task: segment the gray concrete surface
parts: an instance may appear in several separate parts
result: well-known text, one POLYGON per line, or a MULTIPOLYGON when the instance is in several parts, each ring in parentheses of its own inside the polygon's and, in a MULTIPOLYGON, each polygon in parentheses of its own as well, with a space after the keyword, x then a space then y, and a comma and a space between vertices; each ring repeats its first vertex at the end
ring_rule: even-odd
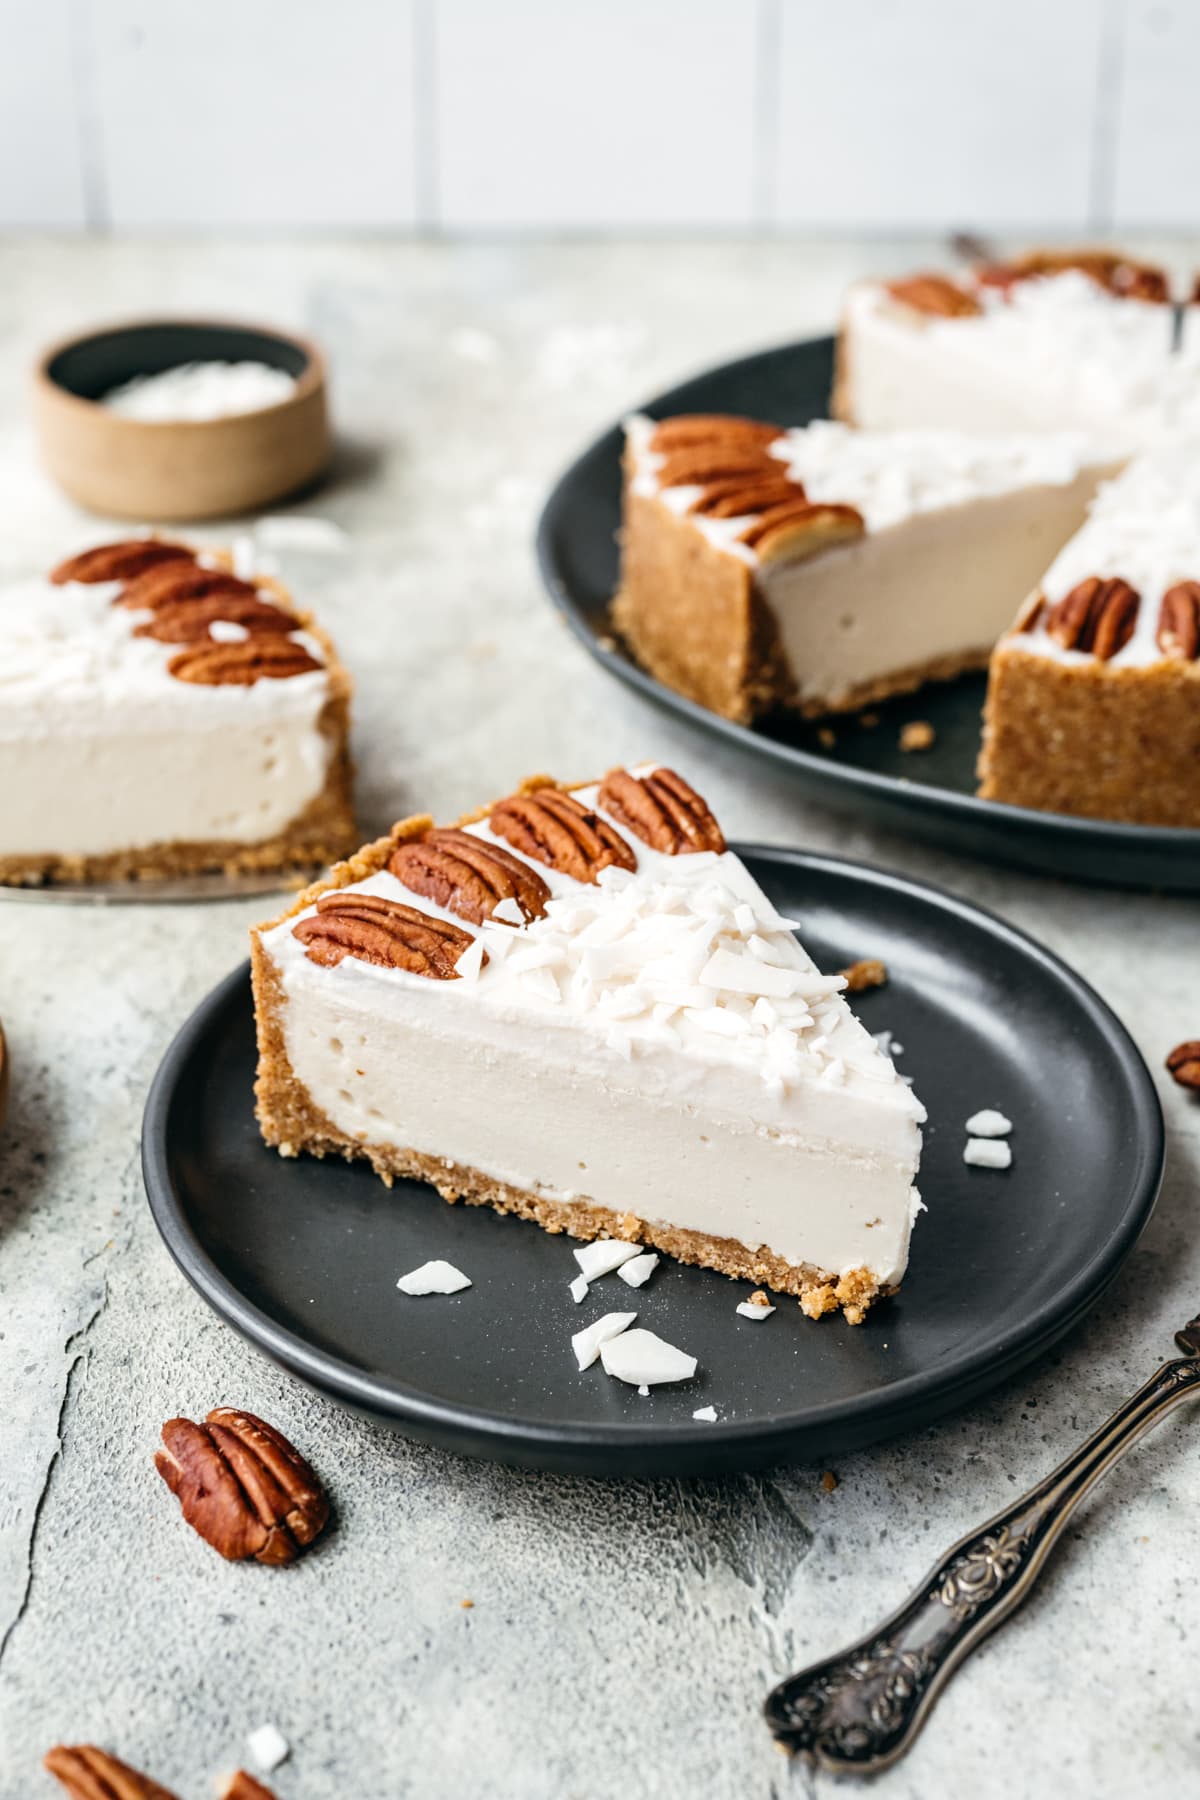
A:
MULTIPOLYGON (((1200 1030, 1196 903, 1083 889, 972 864, 819 810, 766 771, 756 777, 608 682, 572 643, 540 593, 529 545, 539 495, 565 458, 616 412, 707 361, 829 325, 845 278, 867 265, 918 261, 934 247, 770 244, 444 247, 153 240, 104 244, 9 242, 0 251, 0 576, 47 564, 87 528, 35 471, 25 418, 25 365, 41 340, 89 319, 208 307, 306 326, 330 349, 344 449, 335 481, 310 507, 352 533, 353 556, 292 566, 358 672, 357 742, 364 816, 376 827, 416 803, 448 815, 534 768, 580 776, 648 751, 688 766, 733 834, 834 849, 912 871, 993 907, 1079 966, 1131 1028, 1160 1084, 1170 1135, 1168 1182, 1155 1219, 1107 1303, 1052 1357, 969 1412, 891 1446, 841 1461, 833 1493, 810 1468, 710 1484, 576 1482, 459 1461, 360 1424, 267 1366, 207 1310, 169 1263, 144 1204, 136 1147, 145 1089, 173 1030, 236 960, 261 902, 178 908, 0 906, 0 1002, 16 1073, 0 1159, 0 1797, 48 1794, 39 1755, 58 1739, 106 1742, 190 1800, 238 1760, 247 1730, 274 1720, 294 1747, 275 1783, 284 1800, 458 1800, 829 1795, 837 1785, 787 1765, 767 1742, 757 1711, 767 1687, 792 1666, 833 1650, 901 1596, 947 1543, 1040 1474, 1170 1352, 1172 1329, 1200 1307, 1200 1112, 1161 1073, 1166 1048, 1200 1030), (286 1573, 224 1565, 180 1523, 149 1463, 160 1421, 233 1398, 291 1429, 335 1489, 339 1524, 320 1552, 286 1573)), ((914 1755, 877 1785, 887 1799, 1162 1796, 1199 1793, 1196 1420, 1180 1415, 1128 1459, 1083 1511, 1034 1602, 957 1677, 914 1755)))

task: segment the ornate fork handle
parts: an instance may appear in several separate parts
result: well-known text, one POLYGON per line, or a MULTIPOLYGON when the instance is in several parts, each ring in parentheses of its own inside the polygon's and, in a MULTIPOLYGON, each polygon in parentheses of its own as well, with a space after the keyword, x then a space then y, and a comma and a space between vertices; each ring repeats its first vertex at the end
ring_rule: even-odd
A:
POLYGON ((1200 1356, 1170 1361, 1052 1473, 1010 1507, 958 1542, 895 1613, 873 1632, 838 1655, 789 1677, 771 1692, 765 1710, 768 1724, 779 1743, 833 1773, 875 1774, 897 1760, 910 1747, 943 1685, 968 1654, 1027 1598, 1051 1550, 1081 1499, 1143 1433, 1181 1401, 1200 1393, 1200 1356))

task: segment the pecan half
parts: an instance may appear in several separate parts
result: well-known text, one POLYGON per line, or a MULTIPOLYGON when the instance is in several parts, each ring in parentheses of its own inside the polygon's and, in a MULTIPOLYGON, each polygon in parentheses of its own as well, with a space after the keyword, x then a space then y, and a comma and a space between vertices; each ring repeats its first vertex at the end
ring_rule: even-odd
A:
POLYGON ((634 851, 614 829, 572 795, 549 787, 514 796, 496 803, 489 818, 490 829, 525 854, 582 883, 595 884, 600 870, 613 865, 629 870, 637 868, 634 851))
POLYGON ((1190 580, 1175 584, 1164 593, 1157 630, 1157 645, 1166 656, 1185 661, 1200 660, 1200 582, 1190 580))
POLYGON ((168 673, 181 681, 206 685, 251 685, 261 679, 286 679, 323 668, 303 646, 287 636, 256 635, 243 642, 233 643, 201 642, 190 645, 168 662, 168 673))
POLYGON ((1109 660, 1128 642, 1135 629, 1140 597, 1129 583, 1119 577, 1105 578, 1091 576, 1081 582, 1049 609, 1044 622, 1048 634, 1064 647, 1094 654, 1100 660, 1109 660))
POLYGON ((708 484, 688 510, 693 514, 716 518, 734 517, 746 514, 763 512, 779 505, 805 500, 805 492, 802 484, 788 480, 781 468, 777 477, 754 477, 736 476, 708 484))
POLYGON ((784 503, 765 512, 739 535, 740 540, 755 550, 761 564, 785 558, 803 559, 837 543, 863 536, 866 528, 864 518, 853 506, 831 503, 812 503, 801 500, 784 503))
POLYGON ((886 283, 887 292, 896 300, 922 313, 946 317, 965 317, 980 314, 981 308, 977 300, 949 278, 936 273, 923 273, 886 283))
POLYGON ((298 921, 292 934, 306 946, 307 958, 323 966, 336 966, 347 955, 378 966, 400 969, 435 980, 458 979, 456 963, 473 942, 472 936, 454 925, 378 895, 341 890, 319 896, 316 913, 298 921))
POLYGON ((255 585, 223 570, 204 568, 193 562, 174 561, 152 568, 128 583, 113 603, 129 610, 154 610, 159 607, 214 594, 254 597, 257 593, 255 585))
POLYGON ((782 434, 782 428, 774 424, 736 415, 676 415, 658 423, 648 446, 654 452, 663 454, 719 439, 727 441, 737 438, 749 443, 768 444, 782 434))
POLYGON ((162 1428, 163 1449, 155 1454, 155 1467, 181 1503, 184 1519, 228 1561, 252 1559, 276 1565, 292 1562, 323 1528, 329 1515, 328 1502, 312 1469, 282 1434, 253 1414, 221 1406, 210 1411, 203 1426, 181 1417, 167 1421, 162 1428))
POLYGON ((540 876, 520 859, 466 831, 451 828, 430 830, 424 838, 400 845, 388 861, 389 871, 406 887, 477 924, 492 916, 497 905, 506 899, 515 900, 526 920, 543 916, 551 892, 540 876))
POLYGON ((1200 1090, 1200 1039, 1180 1043, 1171 1051, 1166 1059, 1166 1066, 1177 1083, 1189 1089, 1200 1090))
POLYGON ((50 582, 57 584, 71 582, 92 583, 129 580, 154 566, 171 561, 195 562, 193 552, 181 546, 154 539, 136 539, 99 546, 60 563, 50 574, 50 582))
POLYGON ((761 444, 732 437, 710 440, 683 447, 667 455, 656 475, 660 489, 696 485, 706 486, 731 477, 739 477, 746 484, 780 476, 782 466, 761 444))
POLYGON ((264 634, 287 634, 299 628, 299 620, 281 608, 254 595, 214 594, 200 598, 164 604, 156 609, 150 618, 135 629, 134 636, 151 638, 164 643, 191 644, 210 636, 209 626, 217 621, 239 624, 252 636, 264 634))
POLYGON ((678 773, 660 766, 644 777, 637 777, 620 768, 607 774, 598 794, 598 804, 653 849, 668 854, 696 853, 705 851, 722 852, 726 846, 722 831, 704 801, 678 773))
POLYGON ((60 1781, 74 1800, 175 1800, 175 1796, 163 1787, 102 1749, 92 1745, 83 1744, 74 1746, 57 1745, 44 1756, 43 1766, 60 1781))
POLYGON ((244 1770, 239 1769, 230 1778, 221 1795, 221 1800, 276 1800, 275 1794, 262 1783, 244 1770))

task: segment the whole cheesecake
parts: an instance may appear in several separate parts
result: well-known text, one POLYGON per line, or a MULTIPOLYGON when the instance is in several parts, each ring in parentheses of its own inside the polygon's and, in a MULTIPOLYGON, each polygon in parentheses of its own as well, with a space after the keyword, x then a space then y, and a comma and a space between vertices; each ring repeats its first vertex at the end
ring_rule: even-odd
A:
POLYGON ((317 867, 346 852, 355 840, 348 748, 350 682, 328 637, 275 580, 232 567, 232 559, 156 538, 138 538, 97 546, 60 564, 51 574, 0 588, 0 883, 160 878, 209 871, 235 872, 317 867))
POLYGON ((259 1050, 258 1115, 265 1140, 283 1153, 365 1159, 389 1184, 396 1175, 431 1181, 445 1197, 494 1207, 578 1238, 619 1237, 796 1296, 811 1317, 840 1308, 851 1323, 902 1280, 919 1200, 914 1186, 924 1109, 842 999, 843 977, 821 974, 723 836, 705 801, 675 772, 650 763, 571 790, 541 778, 448 829, 423 816, 406 820, 304 893, 284 916, 253 931, 252 961, 259 1050))

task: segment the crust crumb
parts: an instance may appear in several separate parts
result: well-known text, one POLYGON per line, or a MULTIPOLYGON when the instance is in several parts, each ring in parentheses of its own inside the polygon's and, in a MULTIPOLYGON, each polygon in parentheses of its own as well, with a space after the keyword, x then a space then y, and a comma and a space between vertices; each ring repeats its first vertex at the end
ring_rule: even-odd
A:
POLYGON ((884 985, 888 979, 887 967, 881 959, 860 959, 841 971, 849 992, 858 992, 884 985))
POLYGON ((910 752, 928 749, 935 741, 936 733, 929 721, 909 721, 902 727, 899 737, 899 746, 902 752, 910 752))

